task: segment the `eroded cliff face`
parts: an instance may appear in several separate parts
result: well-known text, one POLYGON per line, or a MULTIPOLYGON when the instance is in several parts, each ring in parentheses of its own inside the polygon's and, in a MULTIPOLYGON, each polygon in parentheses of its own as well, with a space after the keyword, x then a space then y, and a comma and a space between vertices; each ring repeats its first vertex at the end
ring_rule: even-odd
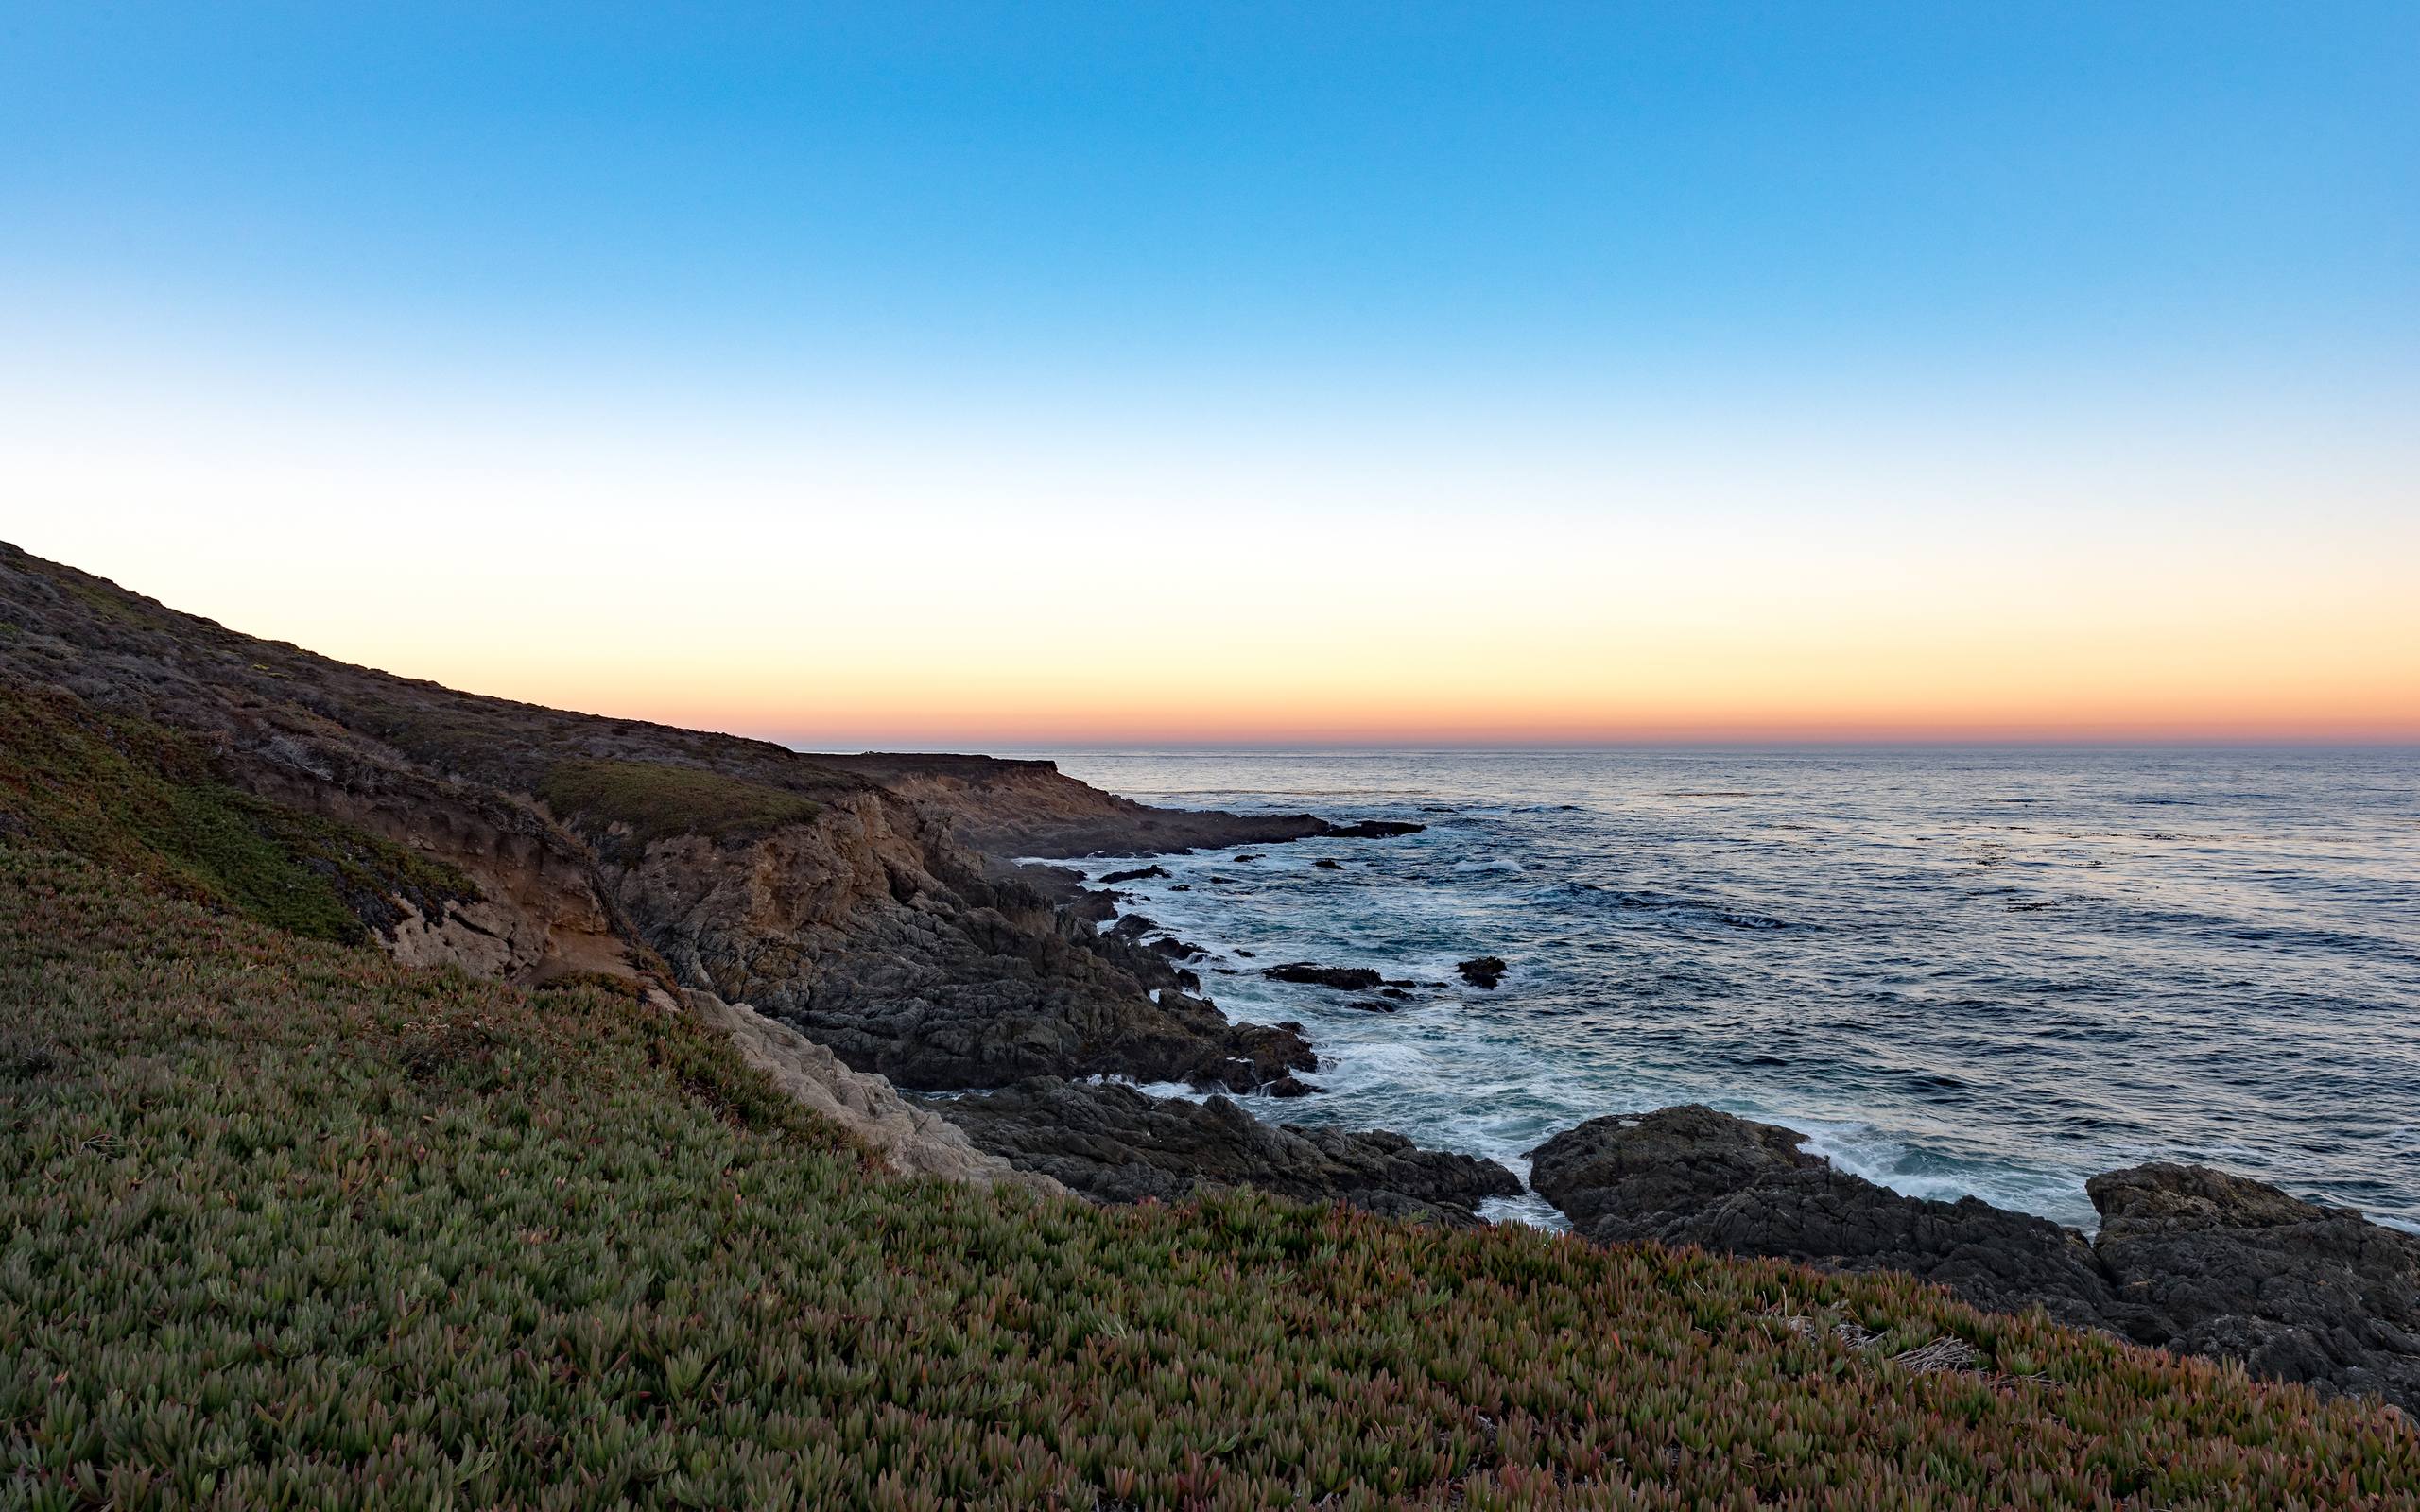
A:
POLYGON ((529 985, 578 972, 637 978, 654 965, 615 914, 586 850, 533 809, 502 795, 437 781, 393 761, 366 760, 358 747, 302 747, 288 738, 270 750, 235 755, 225 767, 249 792, 385 839, 458 870, 475 885, 476 896, 434 898, 389 894, 384 911, 369 901, 360 910, 386 949, 405 963, 419 966, 455 965, 473 974, 529 985))
MULTIPOLYGON (((794 1024, 853 1066, 919 1091, 994 1086, 1029 1075, 1120 1074, 1245 1091, 1315 1061, 1296 1030, 1229 1024, 1211 1004, 1190 996, 1164 959, 1105 938, 1018 882, 985 876, 979 860, 950 844, 942 818, 896 794, 872 789, 826 805, 813 820, 735 845, 688 834, 649 844, 629 861, 604 860, 598 869, 617 907, 681 978, 794 1024)), ((598 837, 609 858, 616 851, 611 832, 598 837)))

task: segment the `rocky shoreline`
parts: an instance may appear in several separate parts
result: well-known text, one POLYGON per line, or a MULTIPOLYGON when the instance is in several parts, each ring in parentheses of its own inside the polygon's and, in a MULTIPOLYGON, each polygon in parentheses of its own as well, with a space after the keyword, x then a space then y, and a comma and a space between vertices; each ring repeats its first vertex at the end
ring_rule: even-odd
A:
MULTIPOLYGON (((1121 897, 1064 867, 1018 867, 1016 858, 1162 854, 1326 838, 1379 842, 1419 831, 1416 823, 1156 810, 1069 780, 1049 763, 965 756, 806 755, 767 743, 522 705, 348 665, 179 613, 102 580, 0 545, 0 690, 24 778, 0 817, 0 839, 97 855, 212 901, 216 844, 291 868, 292 887, 322 885, 357 936, 406 961, 531 986, 568 977, 614 977, 717 1026, 772 1078, 905 1171, 1118 1201, 1180 1200, 1208 1186, 1244 1184, 1450 1225, 1476 1224, 1480 1203, 1523 1190, 1501 1164, 1418 1147, 1399 1134, 1265 1123, 1221 1093, 1311 1094, 1319 1055, 1298 1023, 1235 1023, 1204 993, 1196 947, 1120 911, 1121 897), (106 816, 45 803, 46 774, 78 762, 85 785, 130 782, 226 818, 209 832, 159 829, 186 849, 164 853, 107 828, 106 816), (1157 1099, 1102 1079, 1185 1084, 1207 1100, 1157 1099), (920 1104, 898 1091, 960 1094, 920 1104)), ((1908 1270, 1990 1310, 2029 1309, 2144 1343, 2238 1361, 2256 1373, 2420 1408, 2420 1241, 2215 1170, 2151 1165, 2095 1177, 2096 1237, 1977 1202, 1925 1203, 1830 1168, 1789 1131, 1690 1108, 1588 1121, 1534 1151, 1534 1186, 1593 1241, 1689 1245, 1849 1271, 1908 1270)), ((1266 970, 1381 1010, 1411 982, 1374 965, 1288 962, 1266 970)), ((1457 967, 1466 986, 1492 990, 1519 963, 1479 954, 1457 967)))
MULTIPOLYGON (((1317 1056, 1299 1027, 1229 1022, 1176 949, 1098 927, 1117 902, 1067 868, 1015 866, 1012 857, 1165 854, 1202 847, 1274 846, 1314 835, 1382 842, 1418 824, 1154 809, 1067 779, 1051 763, 956 755, 800 753, 766 742, 518 704, 348 664, 186 615, 95 576, 0 545, 0 693, 37 762, 92 750, 143 750, 172 792, 215 794, 269 835, 304 828, 332 853, 299 856, 303 868, 337 879, 364 936, 405 960, 530 985, 579 974, 622 978, 715 1019, 801 1097, 920 1169, 989 1170, 917 1119, 897 1094, 1118 1079, 1305 1094, 1317 1056)), ((1196 1125, 1189 1158, 1159 1157, 1161 1194, 1228 1177, 1393 1211, 1435 1211, 1512 1177, 1499 1167, 1440 1185, 1430 1168, 1461 1168, 1378 1132, 1329 1143, 1245 1120, 1210 1129, 1181 1104, 1129 1119, 1141 1130, 1196 1125)), ((1030 1121, 1020 1134, 1005 1103, 984 1125, 985 1136, 1028 1166, 1084 1166, 1075 1132, 1030 1121)), ((95 843, 84 814, 0 810, 0 835, 77 850, 95 843)), ((1069 1091, 1032 1108, 1066 1110, 1088 1094, 1069 1091)), ((191 869, 172 857, 162 874, 183 886, 191 869)))
MULTIPOLYGON (((1986 1311, 2015 1314, 2039 1308, 2055 1321, 2171 1350, 2238 1362, 2255 1375, 2382 1400, 2420 1413, 2420 1239, 2210 1167, 2155 1163, 2099 1175, 2087 1186, 2101 1221, 2096 1235, 1968 1197, 1946 1203, 1902 1195, 1803 1150, 1804 1134, 1694 1106, 1591 1119, 1530 1150, 1530 1187, 1593 1243, 1684 1246, 1737 1256, 1785 1259, 1841 1273, 1893 1271, 1917 1276, 1986 1311)), ((1490 1161, 1485 1185, 1441 1192, 1398 1165, 1375 1190, 1323 1151, 1288 1143, 1286 1133, 1340 1143, 1401 1140, 1382 1131, 1350 1134, 1264 1125, 1222 1096, 1204 1104, 1146 1097, 1131 1090, 1027 1086, 959 1100, 947 1113, 981 1148, 1098 1200, 1173 1199, 1204 1183, 1246 1184, 1455 1222, 1471 1221, 1479 1202, 1525 1191, 1510 1171, 1490 1161)), ((1259 969, 1265 978, 1346 997, 1345 1005, 1392 1012, 1393 1004, 1351 995, 1417 985, 1378 966, 1291 961, 1259 969)), ((1111 936, 1166 944, 1176 937, 1141 914, 1116 915, 1114 896, 1100 908, 1111 936)), ((1477 956, 1457 967, 1465 987, 1492 991, 1513 967, 1499 956, 1477 956)), ((1421 1174, 1437 1170, 1438 1154, 1414 1150, 1421 1174)))
POLYGON ((2367 1221, 2359 1212, 2304 1202, 2273 1186, 2204 1167, 2157 1162, 2100 1175, 2086 1185, 2101 1222, 2095 1236, 1967 1197, 1952 1204, 1906 1196, 1845 1172, 1801 1149, 1803 1134, 1694 1105, 1590 1120, 1533 1150, 1532 1185, 1595 1242, 1690 1245, 1727 1254, 1789 1259, 1838 1272, 1903 1271, 1935 1282, 1985 1311, 2018 1313, 2038 1305, 2058 1321, 2186 1353, 2235 1360, 2257 1376, 2382 1398, 2409 1412, 2420 1412, 2420 1239, 2367 1221))

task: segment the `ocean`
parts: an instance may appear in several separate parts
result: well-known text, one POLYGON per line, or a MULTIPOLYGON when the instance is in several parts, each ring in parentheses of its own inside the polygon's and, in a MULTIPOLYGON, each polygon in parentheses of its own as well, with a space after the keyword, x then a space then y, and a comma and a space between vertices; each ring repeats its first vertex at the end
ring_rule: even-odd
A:
MULTIPOLYGON (((1303 1022, 1322 1056, 1316 1098, 1243 1100, 1272 1120, 1395 1129, 1429 1145, 1497 1158, 1527 1175, 1526 1150, 1584 1118, 1694 1101, 1797 1128, 1838 1165, 1912 1195, 1981 1198, 2091 1228, 2088 1175, 2154 1158, 2209 1163, 2420 1231, 2420 751, 2409 749, 1806 748, 1476 751, 1114 749, 1049 752, 1071 776, 1151 804, 1414 820, 1428 828, 1398 840, 1323 840, 1162 859, 1172 877, 1124 885, 1137 910, 1209 954, 1192 964, 1231 1018, 1303 1022), (1392 1014, 1351 1007, 1370 996, 1268 981, 1259 968, 1294 960, 1364 967, 1424 983, 1392 1014), (1511 964, 1494 991, 1463 984, 1454 964, 1488 954, 1511 964)), ((1553 1224, 1552 1210, 1529 1197, 1498 1214, 1553 1224)))

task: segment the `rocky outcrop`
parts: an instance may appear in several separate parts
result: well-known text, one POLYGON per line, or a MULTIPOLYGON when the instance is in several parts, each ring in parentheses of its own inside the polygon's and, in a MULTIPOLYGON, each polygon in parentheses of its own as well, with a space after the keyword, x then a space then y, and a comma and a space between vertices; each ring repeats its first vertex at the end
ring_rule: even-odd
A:
POLYGON ((2420 1413, 2420 1239, 2370 1223, 2355 1211, 2308 1204, 2268 1185, 2202 1167, 2155 1163, 2100 1175, 2086 1184, 2102 1222, 2094 1248, 2131 1310, 2133 1337, 2186 1352, 2238 1359, 2256 1375, 2381 1397, 2420 1413))
POLYGON ((991 855, 1068 857, 1165 853, 1287 841, 1328 833, 1328 823, 1312 815, 1242 816, 1220 812, 1157 809, 1116 797, 1063 775, 1051 761, 913 754, 870 753, 821 758, 837 768, 862 775, 943 816, 958 842, 991 855))
POLYGON ((994 1086, 1033 1075, 1116 1074, 1244 1091, 1316 1063, 1299 1031, 1228 1022, 1211 1003, 1191 995, 1165 955, 1062 915, 1040 895, 958 860, 918 810, 889 794, 863 793, 828 804, 814 819, 733 848, 689 834, 650 846, 631 866, 604 866, 615 899, 683 980, 756 1005, 833 1049, 846 1063, 916 1091, 994 1086))
POLYGON ((1501 958, 1494 956, 1481 956, 1458 963, 1457 971, 1467 984, 1491 990, 1497 987, 1509 965, 1501 958))
POLYGON ((1153 1098, 1120 1085, 1034 1079, 994 1091, 964 1095, 941 1106, 977 1145, 1027 1169, 1046 1174, 1080 1194, 1098 1202, 1180 1201, 1204 1186, 1253 1185, 1293 1198, 1345 1201, 1369 1211, 1461 1226, 1477 1225, 1476 1206, 1489 1197, 1518 1194, 1519 1179, 1501 1165, 1466 1156, 1421 1149, 1401 1135, 1381 1131, 1357 1132, 1263 1123, 1223 1095, 1197 1102, 1153 1098))
POLYGON ((824 1047, 747 1005, 730 1004, 708 992, 686 992, 688 1010, 707 1026, 731 1037, 746 1060, 766 1074, 800 1104, 856 1136, 895 1172, 986 1186, 1013 1185, 1048 1196, 1067 1195, 1066 1189, 1047 1176, 1017 1169, 1002 1159, 976 1148, 960 1129, 928 1108, 908 1103, 881 1075, 854 1072, 824 1047))
POLYGON ((1979 1307, 2014 1312, 2038 1302, 2063 1322, 2105 1325, 2118 1299, 2081 1237, 2048 1220, 2002 1211, 1970 1198, 1952 1205, 1908 1197, 1841 1171, 1799 1148, 1804 1135, 1690 1105, 1636 1117, 1598 1118, 1557 1136, 1533 1152, 1532 1186, 1599 1241, 1652 1240, 1734 1253, 1789 1258, 1844 1271, 1898 1270, 1939 1282, 1979 1307))
POLYGON ((2420 1241, 2366 1222, 2358 1213, 2306 1204, 2266 1185, 2198 1167, 2155 1164, 2095 1177, 2088 1188, 2104 1222, 2098 1238, 1970 1198, 1948 1204, 1906 1196, 1842 1171, 1801 1148, 1803 1134, 1692 1106, 1588 1121, 1533 1150, 1531 1185, 1598 1242, 1650 1240, 1735 1254, 1793 1259, 1835 1271, 1901 1270, 1933 1281, 1983 1309, 2015 1313, 2038 1305, 2060 1322, 2109 1331, 2148 1345, 2238 1360, 2256 1373, 2333 1391, 2375 1394, 2410 1411, 2420 1406, 2420 1241))
POLYGON ((1323 837, 1367 839, 1397 837, 1424 832, 1426 826, 1417 822, 1377 820, 1363 820, 1349 824, 1328 826, 1320 833, 1323 837))

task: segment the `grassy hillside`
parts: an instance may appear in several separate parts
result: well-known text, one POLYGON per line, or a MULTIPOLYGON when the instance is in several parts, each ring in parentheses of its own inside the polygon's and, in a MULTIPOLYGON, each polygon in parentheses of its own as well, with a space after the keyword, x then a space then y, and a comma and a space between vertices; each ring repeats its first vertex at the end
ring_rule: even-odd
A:
POLYGON ((0 835, 95 857, 188 897, 224 906, 299 934, 344 943, 368 938, 361 915, 391 911, 384 900, 400 894, 432 914, 439 900, 475 898, 477 890, 453 868, 340 824, 266 802, 225 782, 197 740, 138 718, 102 713, 64 691, 0 686, 0 835))
POLYGON ((2397 1418, 2018 1319, 1985 1318, 1910 1285, 1648 1250, 1608 1251, 1527 1230, 1451 1234, 1240 1194, 1189 1210, 1103 1211, 885 1177, 689 1024, 593 984, 527 993, 278 932, 55 853, 0 847, 0 1507, 561 1506, 2408 1506, 2420 1500, 2420 1441, 2397 1418), (1889 1355, 1948 1337, 1973 1346, 1979 1368, 1923 1374, 1889 1355), (1889 1335, 1882 1349, 1856 1349, 1830 1331, 1844 1320, 1889 1335))

